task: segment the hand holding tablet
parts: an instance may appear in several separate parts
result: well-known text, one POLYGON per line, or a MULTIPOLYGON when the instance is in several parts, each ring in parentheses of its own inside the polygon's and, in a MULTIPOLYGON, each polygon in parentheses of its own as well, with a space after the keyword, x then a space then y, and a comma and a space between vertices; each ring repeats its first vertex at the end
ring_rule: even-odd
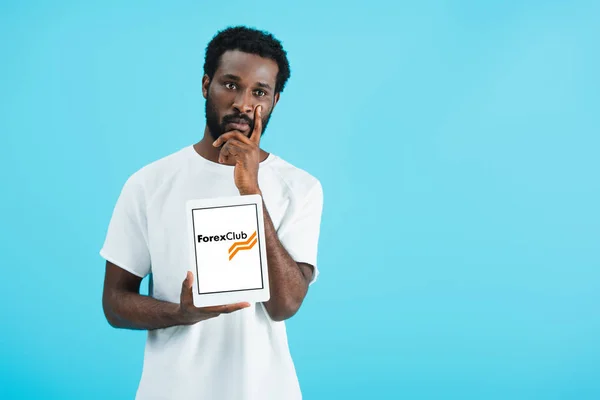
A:
MULTIPOLYGON (((240 307, 234 303, 247 302, 263 302, 269 300, 270 296, 264 228, 262 197, 258 195, 244 195, 242 196, 189 200, 186 205, 188 232, 187 238, 190 251, 190 263, 194 268, 192 287, 192 298, 194 307, 219 306, 230 303, 232 308, 240 307)), ((218 308, 226 311, 230 308, 218 308)))
POLYGON ((179 311, 181 315, 184 325, 190 325, 205 320, 219 316, 221 314, 226 314, 246 308, 250 306, 250 304, 246 302, 218 306, 198 308, 194 306, 193 297, 193 275, 189 270, 182 286, 179 311))

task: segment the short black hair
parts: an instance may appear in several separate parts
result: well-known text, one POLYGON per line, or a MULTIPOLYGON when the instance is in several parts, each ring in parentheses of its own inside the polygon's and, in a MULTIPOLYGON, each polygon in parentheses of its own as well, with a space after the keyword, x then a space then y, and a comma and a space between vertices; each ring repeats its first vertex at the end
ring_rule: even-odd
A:
POLYGON ((207 45, 206 50, 204 68, 204 72, 211 80, 216 72, 221 55, 227 51, 233 50, 237 50, 257 55, 274 60, 278 65, 279 69, 276 80, 275 93, 282 92, 290 76, 290 67, 286 52, 283 48, 281 42, 270 33, 253 28, 242 26, 236 26, 227 28, 218 32, 207 45))

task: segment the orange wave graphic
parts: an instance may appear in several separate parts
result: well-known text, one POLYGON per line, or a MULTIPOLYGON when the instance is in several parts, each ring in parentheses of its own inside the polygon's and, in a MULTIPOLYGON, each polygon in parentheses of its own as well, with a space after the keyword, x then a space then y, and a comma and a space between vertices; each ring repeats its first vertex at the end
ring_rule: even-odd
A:
POLYGON ((256 231, 245 241, 236 242, 230 247, 229 251, 230 255, 229 256, 229 260, 230 260, 236 255, 238 251, 243 250, 248 250, 253 248, 253 247, 257 242, 257 237, 256 239, 257 234, 256 231))

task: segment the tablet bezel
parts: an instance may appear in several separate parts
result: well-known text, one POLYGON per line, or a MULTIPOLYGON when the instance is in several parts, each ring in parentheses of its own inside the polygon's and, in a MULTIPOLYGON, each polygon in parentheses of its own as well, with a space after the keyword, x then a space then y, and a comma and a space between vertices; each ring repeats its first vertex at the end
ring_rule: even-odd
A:
POLYGON ((228 197, 197 199, 188 200, 186 203, 186 214, 188 235, 187 235, 190 265, 193 269, 192 273, 194 277, 192 290, 194 306, 201 307, 224 305, 242 302, 254 303, 268 301, 270 297, 268 270, 266 252, 266 239, 264 229, 264 222, 263 201, 260 195, 257 194, 253 195, 244 195, 228 197), (256 205, 258 224, 257 234, 258 238, 257 243, 260 252, 261 268, 263 285, 263 289, 244 289, 227 292, 200 294, 198 288, 198 266, 196 261, 195 236, 193 222, 193 210, 197 209, 227 207, 232 206, 242 206, 245 205, 256 205))

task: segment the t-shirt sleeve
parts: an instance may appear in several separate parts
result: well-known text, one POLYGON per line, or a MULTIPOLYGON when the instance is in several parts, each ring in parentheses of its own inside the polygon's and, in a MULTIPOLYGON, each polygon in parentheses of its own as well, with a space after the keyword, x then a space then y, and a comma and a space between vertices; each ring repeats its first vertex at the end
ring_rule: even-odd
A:
POLYGON ((282 231, 279 237, 281 243, 295 261, 309 264, 314 267, 313 275, 310 284, 316 281, 319 271, 317 267, 317 261, 318 245, 323 205, 323 191, 322 186, 318 180, 302 202, 300 206, 293 211, 293 214, 282 231))
POLYGON ((143 278, 150 273, 150 255, 148 243, 145 196, 143 187, 134 175, 127 180, 123 187, 115 205, 108 227, 104 243, 99 254, 106 260, 139 277, 143 278))

